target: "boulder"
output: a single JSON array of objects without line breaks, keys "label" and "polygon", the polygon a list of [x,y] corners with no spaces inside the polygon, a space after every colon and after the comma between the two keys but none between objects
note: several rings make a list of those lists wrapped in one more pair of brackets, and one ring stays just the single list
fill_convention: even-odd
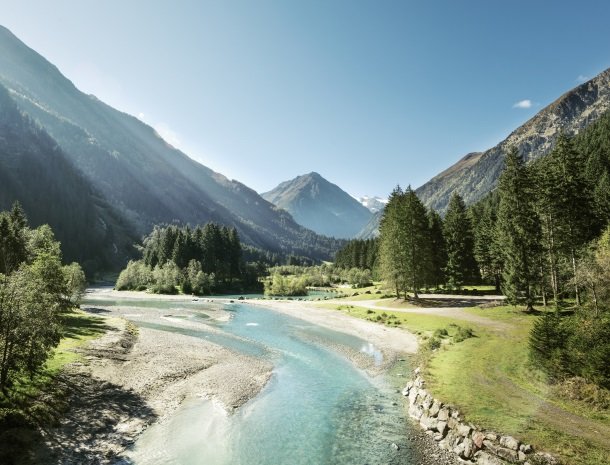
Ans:
[{"label": "boulder", "polygon": [[498,435],[492,432],[487,432],[485,435],[486,439],[494,442],[498,440]]},{"label": "boulder", "polygon": [[520,450],[519,449],[520,442],[518,440],[511,436],[502,436],[500,439],[500,444],[501,446],[514,451]]},{"label": "boulder", "polygon": [[459,434],[464,437],[466,437],[470,435],[472,431],[472,428],[468,425],[460,424],[457,429],[458,434]]},{"label": "boulder", "polygon": [[442,403],[435,399],[431,407],[430,408],[430,416],[437,417],[442,406]]},{"label": "boulder", "polygon": [[408,393],[409,402],[411,405],[415,404],[416,400],[418,396],[418,388],[414,387],[413,386],[410,390],[409,395]]},{"label": "boulder", "polygon": [[439,411],[437,417],[439,420],[440,421],[446,421],[449,419],[450,415],[449,411],[446,407],[442,407]]},{"label": "boulder", "polygon": [[460,425],[460,424],[455,418],[451,417],[447,420],[448,427],[453,430],[457,430]]},{"label": "boulder", "polygon": [[481,432],[479,431],[475,431],[472,435],[472,439],[477,448],[480,449],[483,447],[483,443],[485,439],[485,435]]},{"label": "boulder", "polygon": [[524,452],[520,451],[517,452],[518,456],[518,461],[521,462],[525,462],[527,458],[527,456]]},{"label": "boulder", "polygon": [[413,404],[409,406],[409,410],[408,412],[411,417],[417,420],[418,420],[422,417],[423,411],[419,406]]},{"label": "boulder", "polygon": [[547,453],[541,453],[539,452],[535,454],[536,459],[536,463],[551,465],[556,465],[559,463],[555,457]]},{"label": "boulder", "polygon": [[465,459],[469,459],[472,458],[475,452],[475,446],[473,442],[470,438],[465,438],[462,444],[463,446],[463,452],[461,456],[461,458]]},{"label": "boulder", "polygon": [[445,437],[448,431],[448,427],[446,422],[444,421],[437,421],[436,429],[441,436],[441,439]]},{"label": "boulder", "polygon": [[529,454],[533,452],[533,447],[529,444],[521,444],[519,448],[520,451],[526,454]]},{"label": "boulder", "polygon": [[427,414],[425,413],[421,416],[420,421],[420,425],[426,430],[436,430],[438,422],[439,421],[435,418],[431,417]]},{"label": "boulder", "polygon": [[497,447],[495,451],[496,455],[511,462],[518,462],[518,453],[514,450],[502,447]]},{"label": "boulder", "polygon": [[506,465],[506,462],[493,455],[483,451],[479,451],[475,454],[475,458],[478,465]]}]

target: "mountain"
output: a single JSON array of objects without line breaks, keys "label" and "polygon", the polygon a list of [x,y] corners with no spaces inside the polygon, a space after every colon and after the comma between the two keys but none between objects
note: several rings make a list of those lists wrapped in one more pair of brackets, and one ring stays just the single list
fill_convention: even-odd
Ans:
[{"label": "mountain", "polygon": [[377,212],[384,209],[386,202],[387,204],[387,200],[379,197],[375,197],[363,196],[358,199],[361,204],[373,213]]},{"label": "mountain", "polygon": [[272,190],[261,195],[264,198],[278,207],[289,212],[298,223],[320,234],[340,238],[354,238],[371,217],[371,212],[352,197],[336,185],[328,181],[316,172],[312,172],[282,183]]},{"label": "mountain", "polygon": [[427,206],[444,213],[452,193],[457,192],[462,196],[467,204],[472,204],[481,199],[495,187],[503,166],[504,157],[509,148],[515,146],[528,162],[546,155],[553,147],[558,135],[562,132],[571,135],[577,134],[589,125],[599,119],[610,107],[610,68],[594,78],[574,88],[543,109],[532,118],[513,132],[504,140],[494,147],[482,153],[470,153],[449,168],[433,178],[415,191],[419,197]]},{"label": "mountain", "polygon": [[68,262],[78,261],[89,274],[97,269],[117,268],[135,253],[132,244],[138,239],[131,231],[131,226],[91,189],[90,185],[48,134],[20,112],[10,97],[7,89],[0,85],[0,210],[8,210],[15,200],[19,200],[27,214],[31,226],[35,227],[45,223],[51,226],[56,236],[62,243],[64,259]]},{"label": "mountain", "polygon": [[[128,220],[137,236],[148,233],[154,224],[171,222],[197,224],[213,221],[236,228],[245,243],[264,249],[287,254],[305,255],[318,259],[329,258],[338,246],[338,242],[318,235],[296,223],[289,214],[266,201],[253,190],[198,163],[164,141],[152,128],[136,118],[108,106],[93,96],[82,93],[48,61],[20,41],[7,29],[0,26],[0,82],[8,91],[11,99],[19,110],[50,136],[67,159],[84,179],[88,188],[102,199],[117,215]],[[60,174],[56,181],[61,184],[62,178]]]}]

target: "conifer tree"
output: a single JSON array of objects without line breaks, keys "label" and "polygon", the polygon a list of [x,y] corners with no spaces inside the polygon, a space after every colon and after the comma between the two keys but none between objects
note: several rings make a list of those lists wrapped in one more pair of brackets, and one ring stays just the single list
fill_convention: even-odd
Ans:
[{"label": "conifer tree", "polygon": [[434,285],[437,288],[446,282],[444,271],[447,264],[447,257],[446,246],[443,231],[443,221],[439,214],[433,210],[429,210],[428,215],[428,220],[430,256],[430,263],[428,284]]},{"label": "conifer tree", "polygon": [[450,200],[444,221],[443,230],[447,253],[447,264],[445,268],[445,273],[447,284],[452,288],[461,288],[466,282],[478,280],[478,274],[477,266],[474,256],[474,241],[471,223],[463,200],[459,194],[454,193]]},{"label": "conifer tree", "polygon": [[406,250],[404,246],[406,233],[401,222],[402,210],[402,204],[404,199],[404,195],[400,186],[397,186],[390,195],[382,216],[380,223],[379,253],[380,259],[380,272],[387,285],[393,287],[396,293],[396,297],[399,298],[401,292],[405,291],[406,287],[404,272],[406,265]]},{"label": "conifer tree", "polygon": [[535,300],[534,290],[537,279],[537,267],[540,248],[540,224],[533,205],[532,196],[532,184],[529,171],[514,147],[506,156],[505,167],[499,181],[499,198],[498,216],[496,226],[496,234],[497,244],[501,252],[504,264],[503,269],[503,290],[511,304],[525,304],[528,311],[532,310]]}]

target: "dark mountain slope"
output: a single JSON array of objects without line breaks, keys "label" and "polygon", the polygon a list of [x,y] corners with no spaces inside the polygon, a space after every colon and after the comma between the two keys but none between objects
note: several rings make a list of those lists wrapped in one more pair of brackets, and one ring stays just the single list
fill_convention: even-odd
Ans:
[{"label": "dark mountain slope", "polygon": [[313,172],[282,183],[272,190],[262,195],[265,199],[290,213],[298,223],[318,233],[333,237],[346,238],[354,238],[372,216],[371,212],[359,202],[336,185],[328,181],[317,173]]},{"label": "dark mountain slope", "polygon": [[0,85],[0,210],[8,209],[15,200],[19,200],[34,227],[48,222],[61,242],[65,261],[80,261],[89,273],[100,268],[117,268],[135,252],[131,244],[137,240],[128,224],[104,201],[97,196],[84,178],[68,159],[52,138],[25,116],[20,113],[4,87]]}]

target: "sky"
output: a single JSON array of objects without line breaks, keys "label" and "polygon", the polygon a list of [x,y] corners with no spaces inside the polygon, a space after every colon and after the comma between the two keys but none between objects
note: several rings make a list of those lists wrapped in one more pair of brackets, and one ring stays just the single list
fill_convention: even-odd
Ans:
[{"label": "sky", "polygon": [[58,67],[80,89],[150,124],[169,142],[207,166],[262,192],[298,175],[316,171],[354,196],[371,195],[387,196],[395,185],[418,187],[468,153],[488,149],[565,92],[610,67],[610,1],[497,1],[321,0],[103,0],[0,0],[0,23]]}]

